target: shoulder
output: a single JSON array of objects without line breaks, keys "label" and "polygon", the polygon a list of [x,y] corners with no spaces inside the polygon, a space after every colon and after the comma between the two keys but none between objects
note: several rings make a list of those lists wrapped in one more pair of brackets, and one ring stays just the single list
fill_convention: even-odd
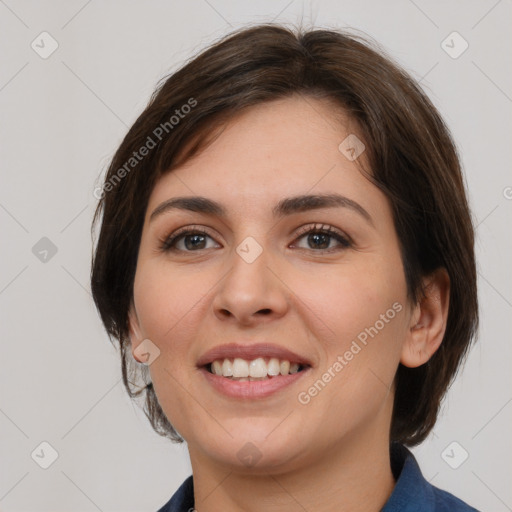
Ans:
[{"label": "shoulder", "polygon": [[167,503],[160,508],[157,512],[194,512],[193,476],[189,476],[182,484]]},{"label": "shoulder", "polygon": [[396,482],[395,487],[382,512],[478,512],[477,510],[451,494],[430,484],[423,476],[414,455],[404,445],[395,444],[391,445],[391,465]]},{"label": "shoulder", "polygon": [[433,486],[431,486],[433,491],[434,497],[435,508],[433,509],[437,512],[478,512],[477,510],[453,495],[448,492]]}]

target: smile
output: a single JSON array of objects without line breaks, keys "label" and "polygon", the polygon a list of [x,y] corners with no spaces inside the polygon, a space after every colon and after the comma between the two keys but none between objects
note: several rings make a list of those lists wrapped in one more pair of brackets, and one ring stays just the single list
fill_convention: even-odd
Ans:
[{"label": "smile", "polygon": [[231,359],[227,358],[215,360],[209,365],[207,365],[207,369],[213,374],[238,381],[257,381],[268,380],[280,376],[284,376],[296,373],[303,370],[305,366],[295,362],[291,363],[287,359],[280,360],[277,358],[266,358],[260,357],[249,361],[241,358]]},{"label": "smile", "polygon": [[197,366],[207,383],[216,391],[221,394],[232,398],[249,399],[265,398],[291,385],[312,370],[312,362],[306,357],[298,354],[282,346],[267,342],[253,344],[244,343],[231,343],[214,347],[205,353],[198,359]]}]

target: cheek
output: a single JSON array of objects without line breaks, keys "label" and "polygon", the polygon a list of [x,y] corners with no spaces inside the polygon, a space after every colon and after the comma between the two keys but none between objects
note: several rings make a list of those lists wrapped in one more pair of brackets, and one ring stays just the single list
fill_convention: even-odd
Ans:
[{"label": "cheek", "polygon": [[[311,302],[319,307],[310,318],[320,316],[335,334],[330,333],[328,337],[318,337],[315,341],[321,349],[321,362],[315,374],[298,390],[296,398],[300,411],[308,418],[318,418],[322,423],[324,439],[336,439],[355,431],[374,421],[376,417],[384,417],[389,414],[392,401],[392,384],[400,356],[401,345],[405,332],[405,309],[400,286],[391,286],[391,282],[368,279],[368,274],[354,274],[338,279],[337,285],[324,286],[322,293],[305,295]],[[306,420],[304,428],[309,424]]]},{"label": "cheek", "polygon": [[389,332],[402,328],[402,321],[396,319],[405,316],[397,314],[398,305],[393,309],[393,304],[397,303],[403,307],[406,299],[406,285],[400,262],[382,261],[376,263],[374,258],[366,258],[374,260],[370,264],[363,262],[349,262],[336,268],[328,267],[318,271],[308,271],[290,275],[290,284],[299,300],[295,302],[298,308],[301,302],[307,307],[303,309],[303,318],[309,318],[311,331],[320,333],[319,329],[323,326],[322,333],[326,334],[318,340],[327,342],[326,347],[341,350],[361,333],[364,339],[365,329],[373,326],[377,321],[379,330]]},{"label": "cheek", "polygon": [[353,403],[352,408],[363,402],[381,401],[386,395],[394,377],[406,331],[406,284],[400,263],[381,260],[381,264],[365,265],[358,269],[352,266],[322,275],[309,275],[308,279],[296,282],[294,289],[308,308],[309,329],[318,335],[316,341],[321,348],[322,354],[319,373],[330,372],[325,378],[338,384],[328,384],[329,390],[323,393],[326,401],[338,404],[340,400]]},{"label": "cheek", "polygon": [[165,349],[166,340],[171,339],[171,334],[182,325],[186,324],[186,316],[193,315],[194,307],[200,307],[201,300],[205,298],[206,292],[210,287],[206,281],[204,274],[198,273],[191,274],[176,270],[172,270],[161,264],[146,262],[137,269],[134,285],[134,295],[135,307],[140,321],[142,332],[146,337],[157,340]]},{"label": "cheek", "polygon": [[183,390],[189,388],[190,373],[196,369],[189,352],[194,338],[194,330],[197,329],[198,320],[194,310],[201,307],[201,300],[211,285],[205,284],[205,276],[199,273],[192,275],[170,269],[160,263],[146,261],[137,270],[134,283],[134,300],[142,336],[149,339],[159,347],[160,355],[150,366],[151,379],[159,402],[173,426],[182,434],[188,432],[190,420],[190,395]]},{"label": "cheek", "polygon": [[193,347],[194,333],[199,323],[196,312],[201,309],[201,300],[209,288],[199,283],[205,279],[200,274],[184,277],[182,272],[172,272],[160,265],[146,264],[137,271],[134,286],[134,300],[141,331],[141,336],[152,341],[160,351],[160,355],[150,366],[151,377],[159,400],[167,413],[182,414],[186,404],[182,403],[180,392],[180,383],[187,382],[191,371],[196,369],[189,349]]}]

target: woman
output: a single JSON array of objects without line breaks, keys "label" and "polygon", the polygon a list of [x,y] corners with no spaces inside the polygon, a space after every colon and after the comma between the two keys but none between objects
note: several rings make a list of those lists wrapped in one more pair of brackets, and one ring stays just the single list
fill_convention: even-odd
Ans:
[{"label": "woman", "polygon": [[94,298],[108,333],[120,343],[124,384],[132,397],[145,395],[145,411],[155,430],[175,441],[187,441],[193,473],[160,511],[266,510],[351,511],[458,511],[475,510],[455,497],[428,484],[408,448],[424,440],[435,424],[440,402],[474,338],[478,323],[473,228],[457,154],[447,129],[431,102],[407,74],[363,40],[333,30],[293,31],[277,25],[262,25],[235,32],[206,50],[164,81],[118,148],[101,189],[96,221],[102,216],[91,276]]}]

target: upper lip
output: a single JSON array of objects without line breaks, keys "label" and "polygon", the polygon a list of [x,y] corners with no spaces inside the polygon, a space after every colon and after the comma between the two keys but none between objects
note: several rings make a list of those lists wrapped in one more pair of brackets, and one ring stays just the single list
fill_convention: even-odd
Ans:
[{"label": "upper lip", "polygon": [[281,360],[287,360],[291,363],[296,363],[311,366],[311,362],[306,357],[299,355],[288,349],[271,343],[261,343],[248,345],[244,344],[231,343],[216,346],[205,353],[198,358],[197,366],[201,367],[211,363],[216,360],[240,358],[250,361],[262,357],[277,358]]}]

